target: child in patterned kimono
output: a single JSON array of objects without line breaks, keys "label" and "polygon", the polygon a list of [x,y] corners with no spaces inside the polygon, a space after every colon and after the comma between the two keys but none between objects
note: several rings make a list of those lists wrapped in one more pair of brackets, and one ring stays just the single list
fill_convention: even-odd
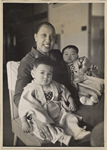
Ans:
[{"label": "child in patterned kimono", "polygon": [[[57,133],[55,133],[49,128],[53,138],[51,142],[56,143],[54,142],[59,141],[65,144],[65,145],[69,145],[69,143],[71,139],[78,140],[85,139],[86,136],[90,137],[90,131],[87,131],[83,128],[79,127],[78,122],[82,119],[81,117],[74,114],[72,112],[76,110],[76,106],[73,99],[72,98],[70,93],[65,86],[56,82],[52,80],[53,70],[53,65],[54,67],[52,60],[46,57],[41,57],[43,58],[38,58],[36,62],[34,64],[33,69],[31,72],[31,74],[33,78],[32,82],[30,83],[25,87],[20,100],[19,107],[19,116],[21,120],[22,124],[22,130],[25,132],[31,132],[31,131],[37,136],[42,139],[40,135],[40,131],[39,131],[37,126],[36,125],[36,118],[42,122],[50,123],[51,125],[53,124],[57,131]],[[34,117],[31,117],[31,121],[33,124],[30,123],[27,118],[32,115]]]},{"label": "child in patterned kimono", "polygon": [[[79,51],[77,47],[73,45],[67,45],[62,51],[63,55],[63,59],[67,65],[70,76],[71,84],[73,84],[78,90],[79,95],[80,99],[80,102],[85,105],[92,105],[99,102],[99,95],[100,97],[104,89],[104,80],[98,77],[98,73],[97,66],[92,64],[89,60],[89,59],[84,56],[79,58],[78,54],[78,50]],[[86,92],[86,88],[87,90],[86,94],[84,91],[84,87]]]}]

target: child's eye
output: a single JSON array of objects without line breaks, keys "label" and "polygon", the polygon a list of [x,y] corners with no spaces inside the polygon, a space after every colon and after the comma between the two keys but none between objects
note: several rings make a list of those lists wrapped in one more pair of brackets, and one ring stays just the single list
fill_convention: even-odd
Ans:
[{"label": "child's eye", "polygon": [[41,74],[44,74],[44,72],[41,72]]},{"label": "child's eye", "polygon": [[49,73],[48,76],[51,76],[53,74]]}]

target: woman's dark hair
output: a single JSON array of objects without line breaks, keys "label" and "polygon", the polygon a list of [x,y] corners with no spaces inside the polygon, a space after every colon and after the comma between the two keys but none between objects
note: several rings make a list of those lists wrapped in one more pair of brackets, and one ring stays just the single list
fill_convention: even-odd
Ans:
[{"label": "woman's dark hair", "polygon": [[50,66],[54,68],[54,64],[53,60],[48,57],[41,57],[37,59],[36,59],[35,63],[34,61],[33,68],[37,67],[36,68],[41,64],[44,64]]},{"label": "woman's dark hair", "polygon": [[62,49],[62,53],[64,53],[65,50],[68,49],[72,48],[75,49],[77,54],[78,54],[79,50],[75,45],[69,45],[67,46]]},{"label": "woman's dark hair", "polygon": [[43,22],[41,23],[36,27],[35,32],[36,33],[38,33],[39,29],[44,25],[47,25],[52,27],[55,32],[55,29],[53,25],[51,23],[47,22]]}]

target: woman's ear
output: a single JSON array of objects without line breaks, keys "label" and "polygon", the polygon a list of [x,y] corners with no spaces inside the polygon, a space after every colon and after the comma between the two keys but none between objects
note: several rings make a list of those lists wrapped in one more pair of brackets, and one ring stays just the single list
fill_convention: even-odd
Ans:
[{"label": "woman's ear", "polygon": [[33,79],[34,77],[34,70],[31,70],[31,75]]},{"label": "woman's ear", "polygon": [[34,37],[36,43],[37,40],[37,34],[35,32]]}]

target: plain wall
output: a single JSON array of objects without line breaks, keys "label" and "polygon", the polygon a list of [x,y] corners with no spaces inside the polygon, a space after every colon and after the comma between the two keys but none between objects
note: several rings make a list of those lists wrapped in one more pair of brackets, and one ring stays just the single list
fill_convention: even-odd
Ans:
[{"label": "plain wall", "polygon": [[[75,45],[79,48],[80,52],[80,56],[84,56],[82,55],[88,56],[88,18],[89,20],[88,13],[88,3],[70,3],[66,4],[55,4],[57,5],[50,4],[48,8],[48,18],[49,22],[50,22],[55,26],[56,32],[58,35],[59,33],[61,37],[60,39],[61,51],[66,45],[70,44]],[[87,29],[82,31],[82,27],[85,26],[86,28]]]},{"label": "plain wall", "polygon": [[[55,27],[57,35],[58,34],[60,34],[60,49],[62,50],[66,45],[71,44],[76,45],[79,49],[80,50],[79,55],[82,56],[84,55],[85,56],[89,57],[89,51],[88,53],[89,47],[89,40],[91,40],[89,36],[91,25],[89,28],[89,21],[90,21],[92,16],[104,16],[104,3],[92,3],[92,8],[91,12],[89,10],[89,3],[61,3],[57,4],[49,4],[48,7],[48,19]],[[82,30],[82,28],[83,27],[86,29]]]},{"label": "plain wall", "polygon": [[92,16],[104,16],[104,10],[105,12],[104,8],[105,9],[104,7],[104,3],[93,3],[92,6]]}]

